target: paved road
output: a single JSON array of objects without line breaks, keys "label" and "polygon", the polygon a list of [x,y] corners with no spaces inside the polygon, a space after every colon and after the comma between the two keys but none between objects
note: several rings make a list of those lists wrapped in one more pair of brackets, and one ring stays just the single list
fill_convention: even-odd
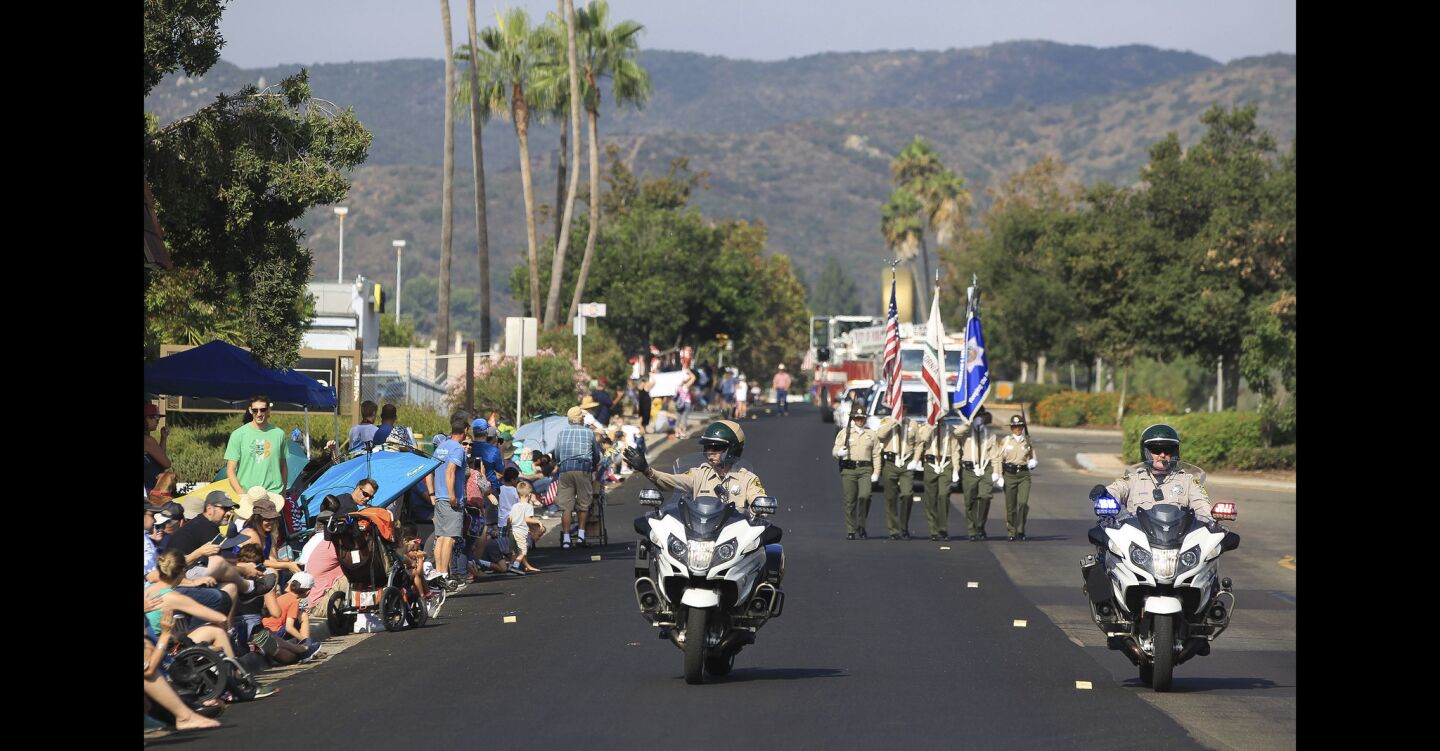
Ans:
[{"label": "paved road", "polygon": [[[1084,492],[1096,479],[1074,471],[1072,439],[1036,437],[1044,453],[1032,496],[1031,543],[1004,542],[1003,497],[992,505],[989,542],[844,541],[837,478],[828,450],[834,432],[812,408],[797,405],[789,418],[766,416],[747,424],[747,455],[781,505],[775,521],[785,529],[787,607],[738,658],[732,676],[698,687],[683,683],[681,654],[636,613],[630,573],[639,482],[630,481],[612,496],[609,546],[603,549],[542,549],[533,554],[544,575],[492,579],[453,596],[440,617],[421,630],[372,636],[320,665],[284,681],[275,697],[229,709],[223,730],[196,739],[170,735],[153,745],[203,744],[208,749],[252,749],[280,737],[298,747],[357,748],[500,744],[506,748],[655,746],[718,749],[741,743],[760,747],[847,748],[877,745],[929,748],[1287,748],[1295,746],[1294,571],[1276,563],[1294,550],[1294,496],[1250,491],[1237,495],[1245,544],[1225,559],[1241,598],[1233,626],[1208,656],[1177,668],[1174,693],[1160,696],[1140,686],[1128,661],[1104,648],[1081,600],[1078,560],[1086,552],[1085,529],[1092,523]],[[868,529],[884,530],[883,511],[877,494]],[[923,512],[916,503],[911,532],[926,533]],[[963,512],[952,510],[950,531],[963,530]],[[668,449],[667,457],[696,447],[690,440]]]}]

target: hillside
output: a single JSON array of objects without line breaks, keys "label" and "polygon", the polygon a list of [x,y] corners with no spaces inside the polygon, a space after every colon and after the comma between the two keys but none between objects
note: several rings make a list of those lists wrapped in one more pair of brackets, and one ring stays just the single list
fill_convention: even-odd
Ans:
[{"label": "hillside", "polygon": [[[863,285],[874,278],[886,253],[879,232],[879,209],[889,192],[888,159],[917,133],[933,143],[946,163],[965,177],[980,213],[988,202],[984,190],[1049,152],[1071,166],[1082,182],[1134,183],[1151,145],[1172,130],[1188,145],[1202,133],[1198,115],[1214,104],[1258,103],[1260,123],[1286,148],[1295,134],[1295,56],[1278,55],[1218,65],[1195,56],[1134,47],[1127,53],[1036,42],[944,53],[878,53],[818,56],[776,63],[732,61],[682,53],[647,53],[658,87],[653,105],[623,124],[602,119],[602,140],[617,145],[638,172],[662,173],[673,157],[688,156],[692,170],[711,173],[697,201],[707,216],[762,220],[770,228],[769,252],[791,254],[798,271],[813,281],[826,257],[837,257]],[[413,89],[400,94],[405,106],[361,117],[376,133],[376,156],[355,172],[346,229],[346,273],[362,273],[391,285],[396,268],[391,239],[407,239],[404,278],[438,274],[440,222],[439,108],[432,127],[398,121],[388,136],[381,124],[428,99]],[[497,122],[487,128],[486,146],[495,316],[515,313],[506,285],[510,269],[524,261],[525,245],[519,174],[507,123]],[[478,277],[469,157],[467,137],[460,133],[457,144],[454,281],[457,286],[474,286]],[[969,99],[930,100],[928,93],[947,89],[926,83],[924,64],[1014,56],[1030,48],[1034,54],[1018,63],[994,64],[988,86],[976,83]],[[328,207],[311,211],[300,223],[315,254],[315,278],[334,278],[338,227]],[[441,70],[439,61],[394,61],[383,64],[315,67],[315,94],[343,104],[352,103],[322,86],[321,68],[367,68],[378,90],[394,92],[386,76],[397,71]],[[531,139],[537,203],[554,204],[556,130]],[[1070,96],[1052,79],[1068,54],[1104,62],[1093,75],[1067,68],[1069,92],[1102,90],[1101,94]],[[256,72],[220,67],[210,77],[174,89],[232,88]],[[794,81],[793,106],[784,106],[783,87],[744,87],[742,80],[769,76]],[[164,120],[182,111],[177,92],[152,98]],[[1169,75],[1144,85],[1135,83],[1143,67],[1158,76],[1168,60]],[[415,153],[412,162],[385,161],[380,154]],[[661,80],[690,82],[664,95]],[[844,98],[827,98],[814,92],[841,90],[843,79]],[[716,70],[680,68],[714,60]],[[849,68],[822,63],[831,57],[844,58]],[[192,109],[215,91],[188,98]],[[714,92],[713,98],[690,96],[700,90]],[[421,145],[433,131],[434,148]],[[736,112],[748,113],[726,126]],[[769,119],[765,127],[745,127]]]}]

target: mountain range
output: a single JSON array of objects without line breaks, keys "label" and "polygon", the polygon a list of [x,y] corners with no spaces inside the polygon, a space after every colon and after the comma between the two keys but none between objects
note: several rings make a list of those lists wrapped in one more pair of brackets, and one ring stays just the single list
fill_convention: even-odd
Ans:
[{"label": "mountain range", "polygon": [[[768,252],[789,254],[801,276],[814,281],[827,257],[836,257],[868,293],[889,257],[879,231],[880,207],[890,192],[888,161],[917,134],[935,146],[945,164],[963,175],[975,201],[972,220],[990,203],[984,192],[1048,153],[1061,159],[1082,182],[1134,183],[1153,143],[1174,130],[1186,146],[1203,134],[1199,115],[1212,105],[1257,104],[1259,122],[1286,150],[1295,135],[1295,55],[1273,55],[1221,64],[1204,56],[1137,45],[1103,48],[1026,41],[939,52],[897,51],[823,54],[774,62],[756,62],[669,51],[644,51],[640,61],[651,74],[655,93],[643,110],[616,113],[606,105],[600,121],[601,147],[613,143],[635,172],[661,175],[678,156],[709,176],[695,201],[707,217],[763,221],[769,229]],[[407,239],[404,278],[438,274],[443,122],[443,63],[437,59],[309,66],[313,95],[353,109],[375,136],[368,161],[354,172],[345,237],[347,273],[361,273],[391,286],[395,262],[391,239]],[[484,128],[495,316],[514,315],[519,307],[505,287],[511,267],[525,261],[525,237],[517,151],[511,123],[493,118]],[[302,66],[241,69],[222,61],[202,78],[170,77],[146,97],[145,108],[166,124],[247,83],[273,84]],[[468,122],[460,122],[456,134],[454,284],[473,287],[478,280]],[[554,206],[559,130],[553,124],[541,124],[531,130],[531,154],[537,203]],[[315,278],[328,281],[336,269],[338,226],[328,206],[311,210],[300,222],[315,257]],[[553,218],[540,223],[542,235],[551,235]]]}]

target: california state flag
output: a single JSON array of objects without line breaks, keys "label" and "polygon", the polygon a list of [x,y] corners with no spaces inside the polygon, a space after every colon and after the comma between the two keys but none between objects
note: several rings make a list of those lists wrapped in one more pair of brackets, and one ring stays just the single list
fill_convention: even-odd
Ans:
[{"label": "california state flag", "polygon": [[922,376],[930,395],[927,423],[931,425],[935,424],[948,407],[944,392],[946,377],[944,367],[944,330],[940,314],[938,284],[932,299],[932,307],[926,329],[926,334]]}]

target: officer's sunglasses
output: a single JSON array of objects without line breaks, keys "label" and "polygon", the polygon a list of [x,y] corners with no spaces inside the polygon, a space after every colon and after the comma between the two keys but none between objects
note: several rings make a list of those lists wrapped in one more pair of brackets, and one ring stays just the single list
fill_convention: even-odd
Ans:
[{"label": "officer's sunglasses", "polygon": [[1173,456],[1177,448],[1171,444],[1149,444],[1145,447],[1153,454],[1162,454],[1166,456]]}]

